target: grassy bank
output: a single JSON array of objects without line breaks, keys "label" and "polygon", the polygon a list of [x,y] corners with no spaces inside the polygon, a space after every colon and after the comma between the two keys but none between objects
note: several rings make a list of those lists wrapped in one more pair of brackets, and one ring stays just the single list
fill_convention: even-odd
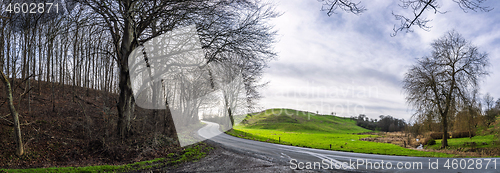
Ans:
[{"label": "grassy bank", "polygon": [[182,152],[178,153],[171,153],[165,158],[159,158],[147,161],[138,162],[130,164],[122,165],[100,165],[96,166],[76,167],[58,167],[42,168],[20,169],[0,169],[0,172],[17,173],[44,172],[50,173],[55,172],[115,172],[137,171],[142,170],[151,170],[158,169],[166,167],[174,167],[181,163],[192,161],[196,161],[206,156],[209,151],[213,149],[213,148],[204,143],[200,143],[195,145],[186,147]]},{"label": "grassy bank", "polygon": [[[448,139],[448,145],[450,149],[457,149],[461,148],[468,149],[489,148],[494,147],[499,147],[493,143],[497,140],[494,135],[486,135],[484,136],[475,136],[471,138],[465,137],[467,138],[454,138]],[[438,149],[441,147],[442,143],[442,139],[438,139],[437,141],[436,139],[436,144],[428,146],[429,149]],[[476,144],[471,146],[471,144],[463,145],[467,143],[471,143],[473,142]]]},{"label": "grassy bank", "polygon": [[434,152],[427,152],[404,148],[393,144],[362,141],[359,139],[367,137],[378,137],[374,135],[359,135],[354,133],[370,132],[371,131],[355,125],[355,121],[345,118],[328,115],[321,115],[288,109],[273,109],[262,112],[253,114],[249,116],[241,123],[235,126],[233,130],[227,132],[228,134],[239,137],[249,139],[280,144],[331,150],[375,154],[409,156],[438,157],[453,157],[456,155]]},{"label": "grassy bank", "polygon": [[244,127],[250,129],[270,129],[288,132],[293,132],[336,133],[342,134],[349,133],[357,133],[370,132],[372,131],[355,125],[355,122],[349,118],[345,118],[328,115],[321,115],[309,112],[300,111],[291,109],[270,109],[262,112],[251,114],[244,119],[237,127]]}]

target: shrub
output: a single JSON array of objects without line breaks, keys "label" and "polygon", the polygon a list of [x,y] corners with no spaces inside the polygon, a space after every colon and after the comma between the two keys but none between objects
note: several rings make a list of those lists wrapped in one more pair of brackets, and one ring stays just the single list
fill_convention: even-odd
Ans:
[{"label": "shrub", "polygon": [[435,139],[430,138],[428,137],[429,138],[424,138],[422,142],[422,145],[432,145],[436,144],[436,143]]},{"label": "shrub", "polygon": [[436,144],[436,141],[434,139],[430,139],[427,141],[427,145],[432,145]]},{"label": "shrub", "polygon": [[[432,139],[442,139],[443,138],[443,134],[445,133],[441,132],[433,132],[435,133],[431,133],[430,136]],[[450,136],[449,132],[448,134],[447,132],[448,136]]]},{"label": "shrub", "polygon": [[[469,137],[469,131],[461,131],[459,132],[453,132],[452,134],[452,138],[462,138]],[[475,136],[475,132],[473,130],[470,135],[470,137],[474,137]]]}]

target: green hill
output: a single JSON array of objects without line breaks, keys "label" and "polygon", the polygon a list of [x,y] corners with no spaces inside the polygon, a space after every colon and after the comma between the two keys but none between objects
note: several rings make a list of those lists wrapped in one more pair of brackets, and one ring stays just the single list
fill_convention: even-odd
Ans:
[{"label": "green hill", "polygon": [[367,132],[371,131],[358,126],[357,126],[355,121],[348,118],[344,118],[330,115],[321,115],[309,112],[300,111],[291,109],[284,109],[279,108],[275,109],[270,109],[260,112],[247,115],[246,118],[236,127],[255,129],[263,129],[276,130],[288,132],[312,132],[319,133],[317,132],[332,133],[356,133]]},{"label": "green hill", "polygon": [[371,130],[365,129],[356,125],[355,121],[348,118],[344,118],[330,115],[319,115],[314,113],[288,109],[271,109],[247,115],[241,122],[225,133],[234,136],[247,139],[280,144],[331,150],[376,154],[414,156],[441,157],[453,157],[453,154],[419,151],[401,147],[397,145],[386,143],[381,143],[359,140],[368,137],[373,138],[378,136],[369,134],[362,135],[354,133],[370,132]]}]

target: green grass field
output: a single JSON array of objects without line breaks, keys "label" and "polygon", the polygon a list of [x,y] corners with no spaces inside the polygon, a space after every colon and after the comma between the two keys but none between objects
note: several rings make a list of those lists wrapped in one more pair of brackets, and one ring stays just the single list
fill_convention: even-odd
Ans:
[{"label": "green grass field", "polygon": [[[473,148],[470,146],[464,146],[463,144],[466,142],[474,142],[478,145],[474,146],[474,148],[483,148],[496,147],[498,146],[493,144],[493,142],[497,140],[494,135],[487,135],[483,136],[475,136],[471,138],[454,138],[448,139],[448,144],[449,148],[453,149],[462,148]],[[427,147],[430,149],[439,149],[441,146],[441,139],[437,140],[436,139],[436,144]],[[485,146],[483,142],[487,144]]]},{"label": "green grass field", "polygon": [[330,150],[330,145],[332,150],[362,153],[390,155],[412,156],[435,157],[454,157],[455,155],[433,152],[428,152],[420,151],[404,148],[394,144],[360,141],[359,139],[367,137],[377,137],[374,135],[358,135],[353,133],[371,132],[368,130],[357,126],[353,120],[329,115],[321,115],[288,109],[271,109],[263,112],[251,114],[251,116],[247,116],[241,123],[235,126],[233,130],[227,132],[228,134],[243,138],[261,141],[281,144]]},{"label": "green grass field", "polygon": [[354,133],[371,132],[369,130],[356,126],[354,121],[348,118],[344,118],[328,115],[318,115],[314,113],[300,111],[289,109],[270,109],[263,112],[251,114],[253,116],[247,116],[238,127],[245,127],[251,129],[269,129],[287,132],[311,132],[315,133],[319,132],[330,133]]}]

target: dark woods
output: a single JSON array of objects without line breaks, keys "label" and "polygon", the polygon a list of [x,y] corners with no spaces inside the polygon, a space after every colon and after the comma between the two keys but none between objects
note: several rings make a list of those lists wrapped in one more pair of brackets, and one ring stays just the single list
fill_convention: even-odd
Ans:
[{"label": "dark woods", "polygon": [[406,123],[404,119],[398,119],[393,117],[389,115],[386,116],[382,115],[379,116],[380,120],[367,118],[369,117],[365,116],[367,115],[361,114],[357,117],[352,117],[350,118],[356,120],[356,125],[371,130],[387,132],[391,132],[400,131],[404,130],[407,124]]}]

